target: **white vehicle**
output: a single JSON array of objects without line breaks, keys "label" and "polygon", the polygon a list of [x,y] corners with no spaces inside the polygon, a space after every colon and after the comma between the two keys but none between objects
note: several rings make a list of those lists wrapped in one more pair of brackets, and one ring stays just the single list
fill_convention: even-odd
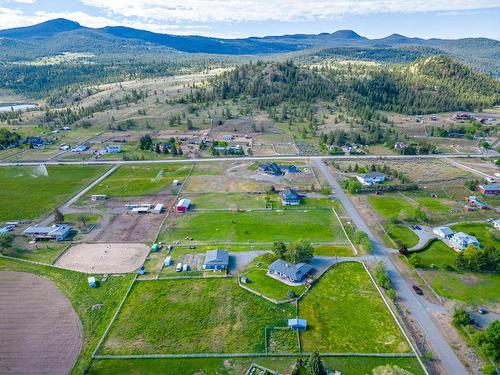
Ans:
[{"label": "white vehicle", "polygon": [[176,267],[176,272],[182,272],[183,268],[182,263],[178,263]]},{"label": "white vehicle", "polygon": [[184,264],[182,268],[183,271],[185,272],[189,270],[189,266],[186,264]]}]

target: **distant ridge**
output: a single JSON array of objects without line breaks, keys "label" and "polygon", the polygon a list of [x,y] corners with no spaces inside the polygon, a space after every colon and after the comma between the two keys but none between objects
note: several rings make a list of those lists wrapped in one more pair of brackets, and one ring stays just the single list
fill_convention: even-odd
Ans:
[{"label": "distant ridge", "polygon": [[[79,23],[61,18],[34,25],[0,31],[0,61],[15,61],[68,52],[87,52],[102,56],[110,54],[137,58],[144,55],[159,57],[177,52],[231,55],[267,55],[277,53],[288,53],[309,50],[331,50],[336,49],[336,53],[342,50],[345,56],[354,57],[358,53],[352,50],[346,52],[345,49],[360,49],[359,56],[375,56],[376,49],[397,49],[412,47],[422,48],[426,54],[431,49],[437,53],[444,53],[486,70],[496,76],[500,76],[500,41],[486,38],[441,39],[435,38],[429,39],[413,38],[398,34],[394,34],[378,39],[369,39],[351,30],[339,30],[331,33],[309,34],[299,34],[231,39],[216,38],[194,35],[182,35],[164,34],[121,26],[109,26],[101,28],[82,27]],[[392,54],[406,54],[410,59],[418,55],[414,52],[397,51]]]}]

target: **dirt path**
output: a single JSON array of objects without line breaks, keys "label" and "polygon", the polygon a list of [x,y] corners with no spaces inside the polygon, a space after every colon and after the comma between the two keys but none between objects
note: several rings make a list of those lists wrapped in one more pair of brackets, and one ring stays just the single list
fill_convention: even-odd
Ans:
[{"label": "dirt path", "polygon": [[83,335],[80,321],[68,300],[51,281],[29,273],[2,271],[0,275],[0,328],[1,333],[0,346],[0,374],[31,374],[64,375],[69,373],[81,349]]}]

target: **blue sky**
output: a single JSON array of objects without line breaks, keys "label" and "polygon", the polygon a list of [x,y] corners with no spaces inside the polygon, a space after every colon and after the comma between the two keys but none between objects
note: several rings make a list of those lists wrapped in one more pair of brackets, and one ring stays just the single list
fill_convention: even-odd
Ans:
[{"label": "blue sky", "polygon": [[193,34],[223,37],[239,37],[307,33],[331,32],[341,29],[351,29],[366,37],[373,38],[382,37],[394,33],[427,38],[435,37],[446,38],[474,37],[483,36],[500,40],[500,0],[441,0],[437,1],[413,0],[228,0],[0,0],[0,29],[28,25],[59,17],[71,19],[90,27],[101,27],[109,25],[122,25],[174,34]]}]

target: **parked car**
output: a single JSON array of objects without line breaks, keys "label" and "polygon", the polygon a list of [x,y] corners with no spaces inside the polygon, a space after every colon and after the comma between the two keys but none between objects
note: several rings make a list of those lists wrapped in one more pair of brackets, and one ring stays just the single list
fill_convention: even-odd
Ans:
[{"label": "parked car", "polygon": [[416,294],[421,295],[423,295],[423,292],[421,288],[416,285],[412,285],[412,287]]},{"label": "parked car", "polygon": [[183,269],[181,270],[185,272],[189,270],[189,268],[188,264],[184,264],[182,268]]},{"label": "parked car", "polygon": [[415,227],[416,230],[421,230],[421,227],[417,225]]},{"label": "parked car", "polygon": [[488,313],[488,312],[487,310],[483,308],[479,308],[478,311],[478,313],[483,315]]},{"label": "parked car", "polygon": [[176,267],[176,272],[182,272],[183,267],[182,264],[183,263],[178,263]]}]

